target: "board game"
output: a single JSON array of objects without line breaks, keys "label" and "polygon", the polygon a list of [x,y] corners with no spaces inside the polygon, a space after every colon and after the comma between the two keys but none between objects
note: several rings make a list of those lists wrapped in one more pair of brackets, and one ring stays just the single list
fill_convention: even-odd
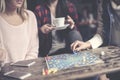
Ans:
[{"label": "board game", "polygon": [[73,67],[79,67],[83,66],[92,65],[100,63],[104,63],[103,62],[99,57],[92,53],[88,52],[80,52],[76,54],[64,54],[52,56],[45,57],[46,62],[48,69],[55,68],[59,70],[64,69],[70,68]]}]

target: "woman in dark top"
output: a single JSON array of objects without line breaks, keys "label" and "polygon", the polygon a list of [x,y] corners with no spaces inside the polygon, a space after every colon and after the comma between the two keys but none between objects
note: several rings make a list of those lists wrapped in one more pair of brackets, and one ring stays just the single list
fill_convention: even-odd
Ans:
[{"label": "woman in dark top", "polygon": [[[45,57],[44,56],[50,55],[64,53],[73,51],[70,48],[70,44],[75,41],[78,40],[82,40],[81,36],[77,30],[76,29],[77,25],[78,17],[76,9],[73,4],[69,2],[66,0],[44,0],[43,4],[41,5],[37,5],[35,10],[36,18],[37,16],[39,35],[40,44],[39,53],[40,51],[39,56]],[[67,23],[70,25],[65,29],[59,30],[55,30],[55,27],[51,25],[55,25],[53,24],[53,20],[56,18],[59,18],[60,17],[65,17],[65,23]]]}]

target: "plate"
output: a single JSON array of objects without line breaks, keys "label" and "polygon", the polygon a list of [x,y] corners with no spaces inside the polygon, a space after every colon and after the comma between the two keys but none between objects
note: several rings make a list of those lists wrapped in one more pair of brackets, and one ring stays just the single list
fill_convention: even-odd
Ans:
[{"label": "plate", "polygon": [[59,27],[55,27],[55,30],[61,30],[66,29],[69,25],[70,24],[66,24],[63,26]]}]

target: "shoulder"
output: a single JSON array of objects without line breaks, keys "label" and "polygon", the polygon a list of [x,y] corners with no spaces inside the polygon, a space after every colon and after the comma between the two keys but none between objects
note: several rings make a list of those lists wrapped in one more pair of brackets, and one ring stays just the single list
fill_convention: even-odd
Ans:
[{"label": "shoulder", "polygon": [[67,6],[70,7],[74,7],[74,4],[72,2],[68,1],[67,2]]},{"label": "shoulder", "polygon": [[28,16],[29,17],[35,17],[35,15],[32,11],[28,10],[25,10],[25,12]]},{"label": "shoulder", "polygon": [[43,5],[38,5],[35,7],[35,11],[39,11],[37,10],[41,11],[47,9],[47,6]]}]

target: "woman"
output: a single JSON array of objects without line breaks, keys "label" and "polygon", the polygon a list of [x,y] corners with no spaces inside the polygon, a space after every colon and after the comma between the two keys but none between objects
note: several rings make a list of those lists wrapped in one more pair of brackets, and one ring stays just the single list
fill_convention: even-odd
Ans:
[{"label": "woman", "polygon": [[[40,44],[39,52],[40,56],[44,56],[42,57],[49,55],[58,54],[62,53],[71,52],[70,48],[70,44],[76,40],[81,40],[81,36],[77,30],[76,29],[75,24],[77,27],[77,24],[78,16],[75,8],[74,5],[66,0],[45,0],[43,4],[44,5],[40,5],[36,6],[35,13],[37,18],[39,31],[39,35],[40,39],[39,39],[41,43]],[[55,29],[53,22],[55,18],[59,18],[60,17],[65,17],[65,22],[69,24],[69,26],[65,29],[59,30],[55,30]]]},{"label": "woman", "polygon": [[6,52],[6,57],[4,61],[5,63],[10,62],[14,62],[22,60],[32,59],[37,58],[38,54],[38,38],[37,25],[35,15],[30,11],[26,10],[25,5],[26,7],[25,3],[26,5],[26,0],[0,0],[0,48],[5,50]]}]

